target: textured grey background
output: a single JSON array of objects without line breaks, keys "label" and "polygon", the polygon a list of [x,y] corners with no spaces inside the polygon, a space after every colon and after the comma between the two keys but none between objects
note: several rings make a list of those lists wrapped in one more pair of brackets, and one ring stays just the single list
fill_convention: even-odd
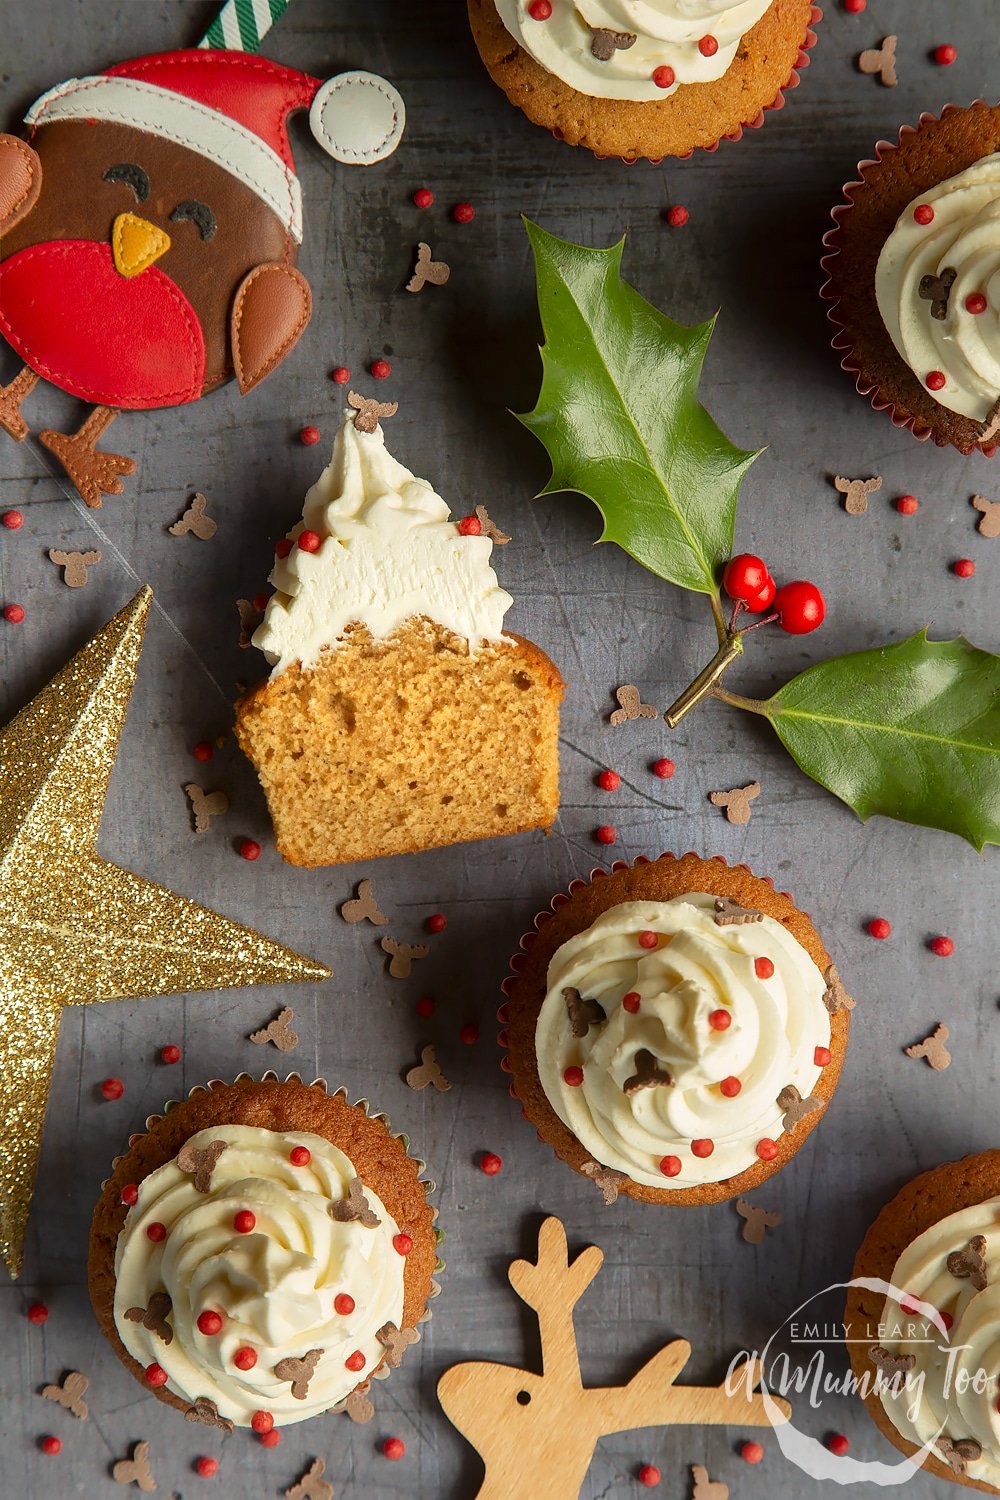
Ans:
[{"label": "textured grey background", "polygon": [[[107,1466],[141,1436],[151,1440],[161,1495],[202,1493],[190,1461],[201,1451],[220,1455],[219,1500],[274,1495],[322,1452],[339,1495],[474,1496],[479,1464],[436,1407],[435,1380],[458,1357],[533,1360],[533,1326],[504,1280],[507,1261],[529,1246],[542,1209],[562,1215],[574,1243],[599,1242],[607,1266],[577,1312],[585,1375],[593,1382],[621,1379],[671,1334],[694,1343],[689,1379],[719,1379],[734,1351],[761,1341],[800,1300],[846,1274],[869,1218],[907,1177],[944,1159],[995,1145],[1000,984],[993,961],[999,866],[948,836],[878,820],[867,827],[793,768],[764,725],[717,705],[704,706],[673,735],[653,721],[609,729],[612,688],[630,680],[662,708],[710,654],[714,638],[705,602],[654,579],[613,548],[592,549],[597,514],[579,497],[530,500],[547,473],[543,453],[506,413],[532,402],[538,375],[532,280],[521,210],[566,237],[604,245],[629,226],[626,274],[655,302],[687,322],[723,308],[703,390],[709,407],[737,443],[770,446],[745,483],[737,537],[785,576],[814,577],[830,601],[826,626],[805,640],[762,632],[732,686],[762,692],[817,658],[898,638],[926,622],[997,650],[999,544],[976,536],[970,494],[1000,494],[1000,467],[920,445],[867,407],[838,368],[817,294],[819,237],[856,160],[922,110],[993,94],[998,53],[991,0],[873,0],[859,19],[831,4],[802,86],[762,130],[687,163],[626,167],[565,148],[514,112],[480,69],[459,4],[295,2],[270,41],[270,55],[323,76],[353,65],[385,71],[405,93],[410,120],[399,154],[368,172],[333,166],[295,126],[307,228],[301,263],[317,294],[314,319],[293,356],[247,400],[230,387],[188,410],[123,416],[107,436],[140,462],[124,496],[91,513],[66,500],[35,445],[0,442],[0,503],[25,509],[25,529],[0,535],[0,600],[24,603],[25,624],[0,627],[0,712],[5,720],[146,580],[157,599],[103,824],[105,854],[333,964],[334,977],[322,986],[114,1003],[65,1013],[22,1282],[0,1288],[6,1331],[1,1377],[4,1495],[44,1500],[114,1494]],[[394,368],[380,395],[400,400],[390,447],[463,513],[481,500],[515,536],[496,564],[516,600],[509,623],[550,650],[570,683],[563,716],[561,818],[551,839],[535,835],[314,874],[286,868],[274,853],[256,779],[231,742],[206,769],[190,759],[194,742],[229,730],[234,684],[261,666],[236,646],[234,599],[263,588],[273,541],[295,518],[334,433],[338,396],[326,375],[339,362],[356,372],[385,350]],[[151,1111],[200,1081],[278,1062],[245,1040],[282,1000],[294,1004],[303,1042],[287,1063],[375,1100],[433,1165],[449,1269],[425,1339],[380,1393],[371,1426],[330,1419],[293,1427],[275,1452],[185,1426],[131,1382],[97,1332],[84,1292],[88,1215],[110,1158]],[[614,821],[618,856],[693,848],[770,872],[815,918],[859,1004],[849,1063],[828,1120],[758,1200],[786,1217],[760,1250],[742,1244],[732,1206],[671,1211],[602,1202],[523,1125],[497,1064],[493,1018],[508,953],[552,893],[600,861],[593,828]],[[214,11],[199,0],[36,0],[6,7],[2,120],[12,128],[31,99],[60,80],[144,52],[195,43]],[[742,1500],[810,1500],[829,1489],[785,1465],[772,1438],[759,1470],[739,1462],[740,1430],[628,1433],[600,1444],[584,1494],[614,1500],[634,1494],[638,1461],[660,1464],[665,1498],[687,1497],[689,1464],[703,1461]],[[360,876],[372,875],[395,934],[415,939],[428,912],[443,910],[450,924],[408,984],[387,978],[373,928],[347,928],[335,911]],[[812,1432],[847,1431],[855,1456],[894,1456],[857,1404],[838,1398],[799,1418]],[[72,1367],[91,1375],[92,1420],[80,1425],[33,1392]],[[196,840],[181,787],[190,777],[230,793],[231,813]],[[454,265],[450,285],[413,298],[400,292],[419,238]],[[900,86],[892,92],[854,70],[855,52],[898,29]],[[399,1071],[431,1040],[455,1086],[448,1095],[410,1093]],[[705,794],[758,776],[764,788],[748,827],[729,827]],[[941,1018],[952,1027],[955,1065],[939,1075],[900,1052]],[[100,546],[105,558],[83,591],[67,591],[44,551]],[[211,543],[166,534],[195,487],[206,492],[220,529]],[[848,518],[827,476],[885,474],[867,517]],[[33,427],[79,419],[75,402],[39,388],[26,410]],[[959,46],[954,68],[935,68],[927,51],[942,39]],[[266,853],[251,866],[233,852],[239,835],[258,837]],[[377,1449],[388,1433],[407,1440],[406,1460],[390,1465]],[[863,925],[876,912],[893,920],[891,941],[873,943]],[[489,1180],[474,1165],[483,1148],[502,1153],[504,1173]],[[44,1329],[28,1326],[22,1311],[39,1294],[52,1310]],[[623,775],[617,796],[598,792],[593,777],[607,763]],[[113,1072],[127,1084],[121,1102],[104,1103],[96,1084]],[[936,931],[956,938],[954,958],[934,959],[925,942]],[[692,213],[687,229],[668,230],[661,211],[681,200]],[[447,208],[467,197],[478,209],[472,226],[454,226]],[[900,519],[890,502],[906,490],[922,498],[918,516]],[[654,780],[647,763],[666,753],[678,763],[673,781]],[[322,428],[323,447],[304,450],[294,436],[305,421]],[[59,1459],[41,1457],[35,1442],[47,1430],[64,1437]],[[409,194],[426,182],[438,196],[432,211],[417,213]],[[923,1477],[908,1487],[914,1500],[949,1492]],[[948,563],[972,555],[977,577],[957,581]],[[432,1022],[414,1015],[422,992],[438,997]],[[182,1065],[159,1065],[160,1045],[182,1045]],[[474,1048],[457,1039],[466,1021],[482,1028]]]}]

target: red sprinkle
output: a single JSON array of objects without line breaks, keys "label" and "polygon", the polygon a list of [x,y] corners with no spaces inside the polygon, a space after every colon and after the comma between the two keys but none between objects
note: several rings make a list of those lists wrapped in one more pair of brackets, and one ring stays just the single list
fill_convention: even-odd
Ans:
[{"label": "red sprinkle", "polygon": [[223,1323],[222,1317],[215,1310],[207,1309],[200,1313],[197,1319],[197,1328],[203,1335],[211,1337],[219,1333]]},{"label": "red sprinkle", "polygon": [[950,44],[943,44],[936,47],[932,54],[934,62],[941,66],[950,66],[957,60],[957,50],[955,46]]},{"label": "red sprinkle", "polygon": [[355,1309],[356,1304],[354,1299],[350,1294],[344,1293],[339,1293],[334,1300],[334,1309],[337,1314],[341,1316],[349,1316]]},{"label": "red sprinkle", "polygon": [[366,1359],[363,1353],[359,1350],[353,1352],[345,1361],[345,1367],[352,1372],[358,1372],[363,1369],[366,1363]]},{"label": "red sprinkle", "polygon": [[258,1356],[256,1350],[250,1346],[242,1346],[235,1351],[233,1358],[234,1365],[242,1371],[248,1371],[256,1365]]},{"label": "red sprinkle", "polygon": [[478,1027],[473,1023],[467,1023],[460,1030],[459,1036],[462,1043],[469,1046],[474,1045],[478,1042],[480,1033]]},{"label": "red sprinkle", "polygon": [[274,552],[279,559],[286,559],[292,550],[293,544],[291,539],[286,537],[278,540],[275,545]]},{"label": "red sprinkle", "polygon": [[935,215],[935,210],[931,204],[918,204],[914,210],[913,216],[915,221],[922,226],[926,226],[933,222]]},{"label": "red sprinkle", "polygon": [[675,764],[673,760],[668,758],[661,758],[653,762],[650,768],[655,776],[661,779],[669,779],[675,774]]},{"label": "red sprinkle", "polygon": [[691,1141],[691,1150],[693,1155],[702,1159],[710,1157],[713,1153],[715,1148],[714,1141],[709,1138],[699,1138]]},{"label": "red sprinkle", "polygon": [[239,854],[245,860],[253,862],[259,859],[262,851],[260,844],[256,841],[248,838],[242,840],[239,846]]},{"label": "red sprinkle", "polygon": [[844,0],[844,9],[851,14],[861,14],[866,8],[867,0]]},{"label": "red sprinkle", "polygon": [[252,1211],[245,1209],[237,1212],[233,1218],[233,1227],[236,1232],[242,1234],[250,1234],[256,1227],[256,1216]]},{"label": "red sprinkle", "polygon": [[455,222],[462,224],[470,223],[475,218],[475,210],[473,205],[468,202],[460,202],[453,207],[452,212],[452,217]]},{"label": "red sprinkle", "polygon": [[662,1158],[659,1163],[659,1169],[664,1176],[673,1177],[679,1175],[682,1169],[681,1159],[674,1155],[667,1155]]},{"label": "red sprinkle", "polygon": [[425,187],[416,190],[413,194],[412,201],[418,209],[426,209],[432,206],[434,202],[434,193],[429,189]]},{"label": "red sprinkle", "polygon": [[8,623],[15,624],[22,623],[25,617],[25,610],[20,604],[9,604],[4,607],[3,614],[5,619]]},{"label": "red sprinkle", "polygon": [[612,825],[601,825],[595,831],[595,837],[597,841],[603,845],[610,845],[615,843],[617,838],[617,829]]},{"label": "red sprinkle", "polygon": [[490,1152],[483,1152],[479,1161],[480,1170],[487,1175],[497,1175],[502,1169],[502,1158],[497,1154]]},{"label": "red sprinkle", "polygon": [[837,1456],[843,1456],[848,1452],[850,1445],[849,1440],[846,1435],[838,1433],[829,1434],[827,1441],[827,1445],[830,1452]]},{"label": "red sprinkle", "polygon": [[732,1015],[727,1009],[719,1008],[709,1014],[708,1019],[709,1025],[714,1029],[718,1031],[723,1031],[728,1030],[732,1023]]},{"label": "red sprinkle", "polygon": [[600,773],[597,779],[597,783],[600,788],[607,792],[613,792],[618,790],[621,783],[621,779],[618,773],[610,769],[606,769]]},{"label": "red sprinkle", "polygon": [[302,531],[297,538],[297,544],[300,550],[309,553],[314,553],[318,551],[322,544],[322,539],[319,534],[314,531],[306,529]]},{"label": "red sprinkle", "polygon": [[575,1088],[581,1086],[584,1079],[584,1075],[582,1067],[575,1065],[571,1065],[564,1070],[563,1079],[567,1086]]},{"label": "red sprinkle", "polygon": [[157,1388],[161,1387],[167,1383],[168,1377],[167,1373],[162,1366],[155,1362],[146,1367],[144,1375],[147,1384],[153,1388]]},{"label": "red sprinkle", "polygon": [[747,1441],[741,1446],[740,1455],[744,1462],[753,1465],[759,1464],[764,1458],[764,1450],[763,1445],[755,1441]]},{"label": "red sprinkle", "polygon": [[877,917],[870,920],[867,925],[867,929],[871,937],[880,940],[887,939],[890,935],[892,930],[890,921],[883,917]]},{"label": "red sprinkle", "polygon": [[735,1097],[741,1092],[742,1084],[739,1078],[731,1075],[723,1079],[719,1084],[719,1088],[724,1097],[731,1098]]},{"label": "red sprinkle", "polygon": [[436,1002],[434,997],[426,996],[419,999],[416,1003],[415,1009],[418,1016],[425,1019],[429,1018],[434,1014],[436,1007]]},{"label": "red sprinkle", "polygon": [[302,428],[299,433],[299,439],[302,444],[306,446],[311,446],[315,445],[320,441],[321,435],[319,429],[311,424]]},{"label": "red sprinkle", "polygon": [[975,562],[971,559],[967,558],[962,558],[955,561],[952,565],[952,571],[960,578],[968,578],[974,575],[976,570]]},{"label": "red sprinkle", "polygon": [[698,44],[699,50],[704,57],[713,57],[718,52],[718,41],[713,35],[706,35],[699,40]]},{"label": "red sprinkle", "polygon": [[210,742],[203,740],[195,745],[192,752],[195,759],[202,763],[207,763],[213,758],[214,750]]},{"label": "red sprinkle", "polygon": [[166,1065],[173,1065],[177,1063],[181,1060],[182,1054],[181,1048],[174,1044],[170,1044],[163,1047],[160,1052],[160,1061]]},{"label": "red sprinkle", "polygon": [[194,1467],[199,1477],[206,1478],[214,1477],[217,1473],[219,1468],[219,1461],[213,1457],[207,1456],[201,1456],[196,1459]]},{"label": "red sprinkle", "polygon": [[954,1319],[952,1315],[943,1310],[939,1312],[939,1316],[943,1324],[946,1331],[950,1331],[954,1323]]},{"label": "red sprinkle", "polygon": [[388,360],[381,358],[377,358],[370,363],[370,372],[373,378],[380,379],[385,379],[389,377],[391,373],[391,366]]},{"label": "red sprinkle", "polygon": [[39,1446],[42,1452],[49,1456],[56,1456],[61,1452],[62,1446],[62,1442],[57,1436],[51,1435],[47,1435],[40,1438]]},{"label": "red sprinkle", "polygon": [[654,932],[650,930],[645,930],[639,933],[638,938],[639,945],[644,949],[651,950],[657,948],[659,940],[658,935]]},{"label": "red sprinkle", "polygon": [[552,14],[552,7],[551,0],[532,0],[527,10],[533,20],[541,22],[549,20]]},{"label": "red sprinkle", "polygon": [[155,1221],[146,1226],[146,1235],[153,1243],[159,1243],[165,1240],[167,1236],[167,1230],[165,1224]]},{"label": "red sprinkle", "polygon": [[275,1448],[281,1443],[281,1434],[278,1429],[273,1428],[260,1435],[260,1441],[261,1445],[267,1448]]},{"label": "red sprinkle", "polygon": [[311,1161],[311,1151],[307,1148],[301,1145],[297,1145],[290,1150],[289,1157],[291,1164],[297,1167],[303,1167],[308,1165]]},{"label": "red sprinkle", "polygon": [[130,1207],[135,1205],[138,1199],[139,1188],[137,1184],[127,1184],[123,1186],[120,1197],[123,1204]]},{"label": "red sprinkle", "polygon": [[263,1410],[259,1410],[253,1413],[251,1420],[251,1426],[253,1431],[259,1435],[269,1434],[272,1430],[274,1426],[274,1418],[271,1413]]},{"label": "red sprinkle", "polygon": [[413,1241],[410,1235],[402,1232],[393,1237],[393,1246],[397,1253],[405,1257],[410,1253],[413,1247]]},{"label": "red sprinkle", "polygon": [[940,957],[948,957],[953,954],[955,946],[954,941],[949,937],[942,934],[931,939],[929,943],[930,950],[936,955]]},{"label": "red sprinkle", "polygon": [[667,224],[671,227],[683,227],[688,223],[690,215],[688,209],[682,204],[671,205],[666,211],[665,216]]},{"label": "red sprinkle", "polygon": [[981,314],[987,310],[988,304],[988,298],[981,292],[975,292],[968,295],[965,302],[965,308],[970,314],[977,315]]},{"label": "red sprinkle", "polygon": [[439,934],[445,930],[447,926],[447,919],[442,913],[435,913],[428,917],[425,924],[427,931],[433,934]]},{"label": "red sprinkle", "polygon": [[6,530],[18,530],[23,526],[24,518],[22,513],[15,509],[11,509],[4,512],[0,516],[0,522]]},{"label": "red sprinkle", "polygon": [[779,1149],[776,1142],[772,1139],[768,1138],[762,1138],[756,1145],[756,1153],[759,1159],[765,1162],[773,1161],[776,1157]]},{"label": "red sprinkle", "polygon": [[383,1451],[384,1455],[388,1460],[397,1461],[403,1458],[406,1450],[404,1441],[397,1437],[390,1437],[385,1440],[383,1444]]},{"label": "red sprinkle", "polygon": [[457,523],[457,528],[460,534],[464,536],[479,536],[482,531],[482,525],[480,519],[475,515],[469,515],[460,519]]},{"label": "red sprinkle", "polygon": [[35,1325],[42,1325],[48,1320],[49,1314],[49,1310],[45,1304],[41,1302],[36,1302],[29,1305],[26,1312],[26,1316],[29,1322]]},{"label": "red sprinkle", "polygon": [[822,1046],[817,1046],[814,1050],[814,1064],[820,1068],[828,1066],[831,1060],[831,1052],[829,1048]]},{"label": "red sprinkle", "polygon": [[656,1466],[651,1464],[642,1464],[637,1472],[638,1482],[645,1487],[651,1488],[659,1485],[662,1477],[660,1469]]},{"label": "red sprinkle", "polygon": [[350,371],[347,367],[339,366],[332,371],[332,378],[335,383],[342,385],[349,383],[350,379]]},{"label": "red sprinkle", "polygon": [[898,498],[895,503],[896,508],[899,513],[903,515],[910,515],[915,514],[919,507],[919,501],[914,495],[906,494]]},{"label": "red sprinkle", "polygon": [[125,1086],[121,1079],[112,1076],[104,1080],[100,1085],[100,1090],[104,1098],[109,1101],[113,1101],[122,1097],[125,1091]]},{"label": "red sprinkle", "polygon": [[675,71],[668,65],[660,65],[652,73],[652,80],[657,87],[664,89],[671,88],[675,81]]},{"label": "red sprinkle", "polygon": [[765,956],[756,957],[754,961],[755,972],[756,976],[762,980],[767,980],[771,978],[776,970],[773,961],[769,958]]},{"label": "red sprinkle", "polygon": [[938,370],[932,370],[927,375],[925,381],[927,388],[933,391],[938,391],[944,388],[947,382],[945,374]]},{"label": "red sprinkle", "polygon": [[623,996],[622,1003],[623,1008],[633,1015],[639,1011],[641,1000],[641,995],[637,992],[628,992]]}]

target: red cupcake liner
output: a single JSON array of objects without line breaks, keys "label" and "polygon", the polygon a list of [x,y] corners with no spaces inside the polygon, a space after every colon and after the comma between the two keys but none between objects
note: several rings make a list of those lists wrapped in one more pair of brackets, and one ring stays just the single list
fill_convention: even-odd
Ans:
[{"label": "red cupcake liner", "polygon": [[[868,377],[854,357],[854,344],[837,313],[842,297],[832,289],[835,263],[840,252],[838,240],[845,219],[853,207],[856,192],[867,187],[866,172],[881,164],[886,155],[896,150],[905,138],[916,135],[927,123],[938,123],[951,111],[965,111],[963,106],[947,103],[937,115],[929,111],[922,112],[916,125],[901,125],[895,142],[882,139],[875,144],[873,157],[864,159],[856,165],[857,177],[842,185],[843,201],[830,211],[835,225],[823,234],[822,243],[827,252],[820,258],[820,265],[827,277],[820,289],[820,298],[831,305],[826,309],[828,319],[836,331],[830,345],[841,356],[840,367],[852,377],[858,394],[867,399],[875,411],[886,413],[897,428],[909,430],[918,441],[924,442],[932,438],[940,447],[955,446],[936,436],[934,427],[925,424],[915,416],[899,412],[893,402],[880,397],[878,383]],[[1000,445],[999,440],[984,446],[980,443],[974,450],[992,458]],[[986,103],[981,99],[975,99],[973,105]]]}]

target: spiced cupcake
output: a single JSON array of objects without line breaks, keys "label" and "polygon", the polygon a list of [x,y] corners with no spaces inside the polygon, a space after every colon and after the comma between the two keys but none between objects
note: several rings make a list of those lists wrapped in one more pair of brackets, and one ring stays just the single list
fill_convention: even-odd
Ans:
[{"label": "spiced cupcake", "polygon": [[260,1082],[243,1075],[231,1084],[213,1082],[151,1119],[116,1164],[94,1212],[88,1273],[91,1299],[100,1325],[122,1362],[149,1391],[193,1421],[224,1428],[251,1427],[259,1434],[332,1410],[347,1409],[361,1421],[372,1413],[364,1391],[399,1362],[436,1290],[437,1238],[422,1167],[383,1118],[324,1086],[268,1074]]},{"label": "spiced cupcake", "polygon": [[722,860],[666,855],[577,881],[540,916],[513,960],[500,1015],[513,1091],[539,1134],[576,1171],[597,1182],[609,1200],[620,1193],[645,1202],[686,1204],[721,1201],[755,1188],[788,1163],[821,1118],[833,1094],[845,1055],[852,1004],[810,919],[769,882]]},{"label": "spiced cupcake", "polygon": [[739,139],[744,128],[761,125],[765,111],[782,106],[785,91],[794,87],[815,38],[812,28],[823,14],[808,0],[706,0],[694,7],[685,0],[467,0],[473,36],[487,70],[509,99],[532,120],[569,144],[585,146],[597,155],[629,159],[689,156],[695,148],[713,149],[722,138]]},{"label": "spiced cupcake", "polygon": [[833,211],[836,227],[825,235],[827,282],[823,290],[837,334],[832,342],[861,394],[917,437],[969,454],[977,449],[991,455],[1000,439],[1000,108],[978,102],[967,108],[947,107],[939,118],[924,114],[916,127],[902,127],[897,144],[878,142],[875,159],[859,164],[857,181],[844,186],[845,201]]},{"label": "spiced cupcake", "polygon": [[997,1406],[1000,1359],[1000,1151],[993,1150],[938,1167],[911,1180],[879,1213],[857,1254],[845,1317],[845,1335],[859,1391],[873,1420],[893,1445],[935,1475],[990,1494],[1000,1494],[1000,1419]]}]

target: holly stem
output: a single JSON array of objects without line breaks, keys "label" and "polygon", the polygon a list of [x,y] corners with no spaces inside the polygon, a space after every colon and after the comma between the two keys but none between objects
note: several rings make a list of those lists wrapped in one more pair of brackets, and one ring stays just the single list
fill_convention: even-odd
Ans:
[{"label": "holly stem", "polygon": [[727,628],[719,596],[714,593],[709,595],[710,601],[719,641],[722,647],[730,638],[731,628]]},{"label": "holly stem", "polygon": [[709,689],[710,695],[732,706],[755,714],[767,716],[767,708],[764,701],[750,698],[737,694],[732,693],[722,687],[719,683],[715,681]]},{"label": "holly stem", "polygon": [[675,728],[684,716],[711,691],[715,690],[715,685],[729,666],[743,654],[741,634],[727,634],[714,657],[665,712],[664,718],[670,729]]}]

